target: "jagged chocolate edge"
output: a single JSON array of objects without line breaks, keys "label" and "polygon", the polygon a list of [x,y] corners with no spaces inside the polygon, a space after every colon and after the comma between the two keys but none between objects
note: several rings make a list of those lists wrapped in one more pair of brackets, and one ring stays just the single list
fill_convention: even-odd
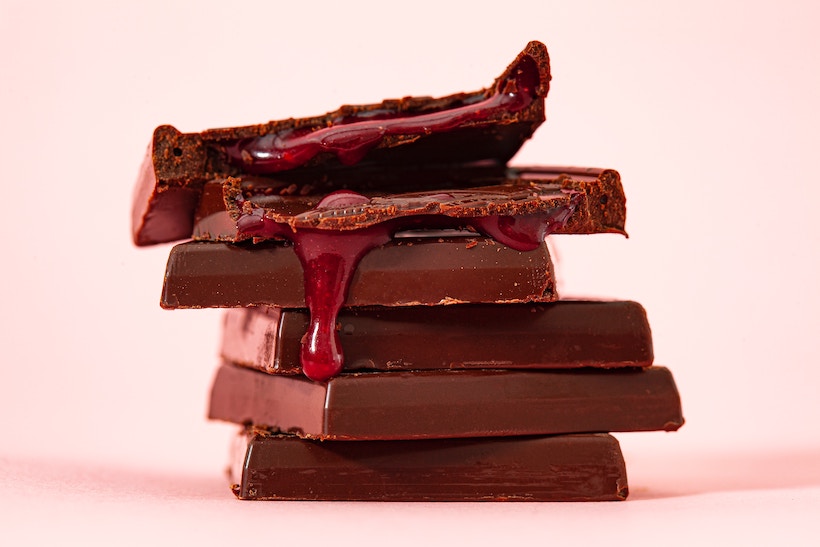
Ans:
[{"label": "jagged chocolate edge", "polygon": [[294,211],[293,202],[304,202],[302,197],[268,196],[257,186],[254,193],[246,193],[241,179],[227,178],[223,189],[227,208],[234,221],[254,210],[262,209],[265,217],[277,223],[287,224],[293,229],[351,230],[363,228],[393,219],[407,216],[440,215],[456,218],[480,217],[493,215],[508,216],[532,214],[572,203],[576,209],[567,224],[555,233],[625,233],[625,197],[618,173],[612,170],[566,168],[564,173],[533,167],[508,170],[508,178],[500,184],[478,187],[374,196],[366,204],[340,207],[310,208],[294,213],[286,213],[282,210]]},{"label": "jagged chocolate edge", "polygon": [[[510,77],[510,72],[524,56],[529,56],[536,62],[539,72],[539,85],[536,92],[537,100],[512,118],[494,117],[475,124],[483,126],[506,125],[516,122],[530,125],[525,135],[516,146],[516,150],[544,120],[543,100],[549,89],[550,73],[549,58],[545,45],[531,41],[490,87],[471,93],[460,93],[440,98],[420,97],[386,100],[379,104],[363,105],[347,105],[321,116],[273,121],[263,124],[239,127],[207,130],[200,133],[182,133],[170,125],[163,125],[156,128],[137,181],[132,208],[132,234],[135,244],[142,246],[168,242],[191,237],[195,212],[205,182],[212,179],[243,175],[238,168],[227,163],[220,149],[221,143],[293,129],[312,127],[325,127],[337,118],[375,110],[389,110],[398,113],[417,114],[457,107],[493,94],[499,83]],[[398,147],[417,141],[419,137],[405,138],[397,136],[385,138],[374,150]],[[299,171],[320,165],[325,159],[319,157],[307,163],[305,167],[293,171]]]}]

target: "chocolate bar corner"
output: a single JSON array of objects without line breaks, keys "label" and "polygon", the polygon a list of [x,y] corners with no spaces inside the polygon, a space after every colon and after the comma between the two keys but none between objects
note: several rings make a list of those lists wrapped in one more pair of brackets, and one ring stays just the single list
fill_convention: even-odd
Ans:
[{"label": "chocolate bar corner", "polygon": [[[511,438],[336,442],[303,441],[293,436],[250,430],[241,432],[237,440],[231,477],[234,494],[244,500],[373,501],[467,501],[480,502],[503,501],[623,501],[628,495],[626,470],[619,444],[612,435],[598,434]],[[356,480],[339,480],[354,475]]]},{"label": "chocolate bar corner", "polygon": [[146,246],[190,237],[194,220],[194,212],[200,200],[201,191],[206,179],[205,172],[206,150],[200,137],[194,134],[182,134],[172,126],[164,125],[156,128],[141,167],[135,190],[132,208],[132,234],[135,245]]}]

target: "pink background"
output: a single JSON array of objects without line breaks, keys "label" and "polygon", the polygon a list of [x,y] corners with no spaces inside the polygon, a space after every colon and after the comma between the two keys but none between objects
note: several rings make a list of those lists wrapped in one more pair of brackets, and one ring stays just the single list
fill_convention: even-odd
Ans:
[{"label": "pink background", "polygon": [[[820,383],[818,177],[820,50],[816,29],[819,13],[813,2],[504,2],[492,5],[415,2],[366,10],[360,1],[276,8],[270,3],[99,2],[35,3],[0,0],[0,152],[6,195],[0,230],[4,237],[1,280],[3,365],[0,369],[0,533],[17,543],[144,544],[193,538],[199,545],[248,541],[263,530],[269,540],[346,544],[509,543],[511,538],[578,544],[604,540],[642,544],[716,542],[807,544],[820,542]],[[318,114],[347,103],[367,103],[410,94],[440,95],[488,86],[530,39],[541,39],[550,49],[554,74],[546,122],[513,162],[611,167],[621,171],[629,202],[628,239],[611,236],[553,238],[563,295],[635,299],[647,308],[653,329],[657,362],[672,368],[681,391],[687,423],[678,433],[619,434],[627,461],[631,500],[620,504],[371,504],[239,503],[232,498],[222,473],[234,427],[204,419],[210,379],[215,369],[220,313],[213,310],[166,312],[157,303],[169,246],[136,250],[128,239],[132,187],[153,127],[167,122],[185,131]]]}]

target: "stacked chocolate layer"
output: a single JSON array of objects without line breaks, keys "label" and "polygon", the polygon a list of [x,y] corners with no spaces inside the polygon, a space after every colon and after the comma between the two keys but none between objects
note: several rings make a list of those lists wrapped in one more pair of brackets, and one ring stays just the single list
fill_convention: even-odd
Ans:
[{"label": "stacked chocolate layer", "polygon": [[437,99],[411,98],[339,110],[320,117],[184,135],[167,126],[157,128],[141,178],[134,208],[134,240],[141,245],[191,238],[171,250],[161,301],[165,308],[226,307],[221,357],[211,396],[209,417],[243,425],[234,469],[234,492],[242,499],[393,500],[617,500],[627,497],[626,471],[614,431],[675,430],[683,423],[677,391],[669,370],[653,365],[651,334],[644,310],[635,302],[556,301],[553,267],[543,238],[550,234],[624,233],[625,201],[618,173],[607,169],[509,168],[505,163],[542,122],[550,75],[546,48],[533,41],[489,89]]}]

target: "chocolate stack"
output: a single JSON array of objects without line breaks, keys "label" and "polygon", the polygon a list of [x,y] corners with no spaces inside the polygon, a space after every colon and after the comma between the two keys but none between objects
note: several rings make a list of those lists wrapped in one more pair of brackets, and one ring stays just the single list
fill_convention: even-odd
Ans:
[{"label": "chocolate stack", "polygon": [[243,425],[233,473],[234,493],[242,499],[357,500],[617,500],[627,497],[626,473],[619,445],[609,432],[677,429],[683,422],[678,394],[669,370],[653,366],[651,334],[644,310],[635,302],[558,301],[545,235],[552,234],[624,233],[625,199],[618,174],[610,169],[512,168],[506,163],[542,122],[550,75],[546,47],[532,41],[489,89],[435,99],[414,97],[363,106],[347,106],[323,116],[187,134],[165,125],[155,131],[134,201],[134,238],[138,246],[192,238],[171,249],[161,301],[165,308],[226,307],[221,358],[211,394],[209,417]]}]

